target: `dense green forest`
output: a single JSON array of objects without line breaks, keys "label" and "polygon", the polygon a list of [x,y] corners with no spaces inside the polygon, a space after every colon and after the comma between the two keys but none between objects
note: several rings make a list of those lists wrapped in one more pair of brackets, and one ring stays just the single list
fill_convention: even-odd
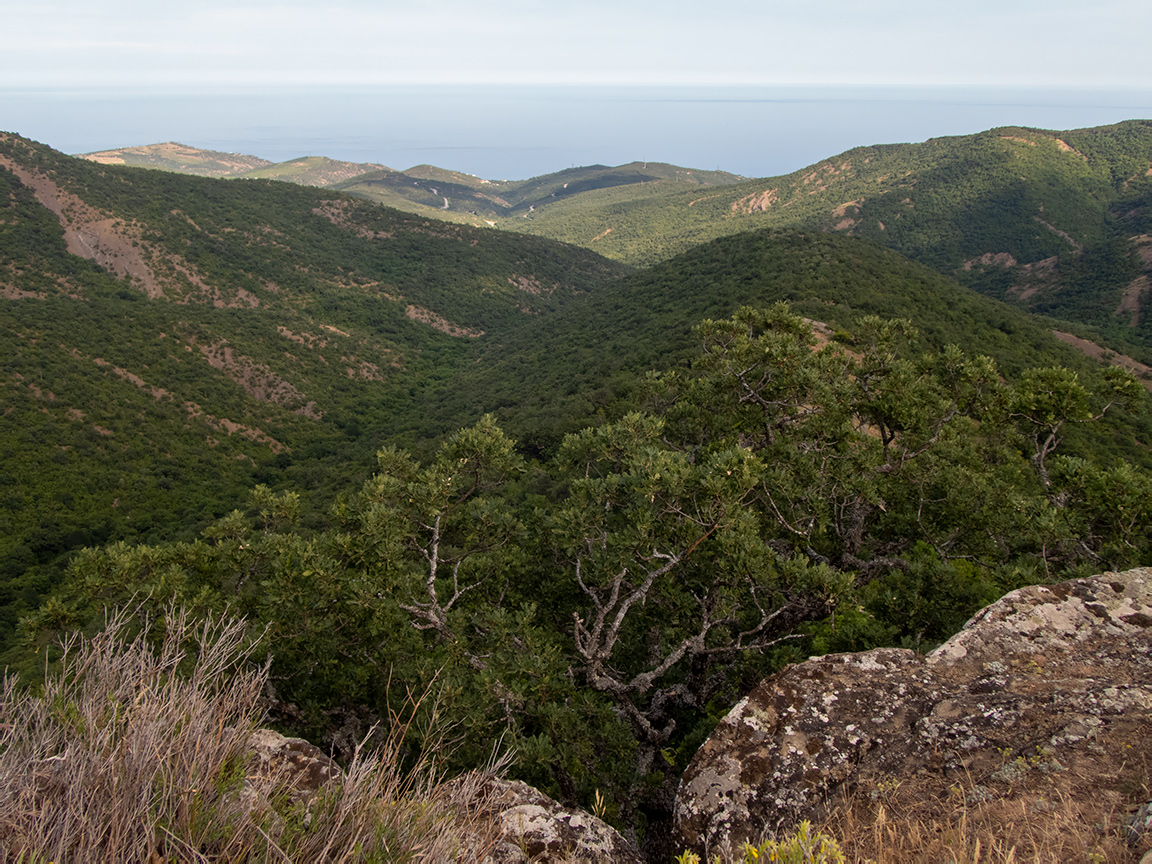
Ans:
[{"label": "dense green forest", "polygon": [[427,716],[411,727],[414,748],[434,715],[456,732],[452,767],[482,765],[496,747],[515,752],[514,774],[567,801],[592,804],[659,853],[679,773],[721,716],[768,671],[814,653],[892,645],[924,648],[945,639],[981,606],[1019,585],[1148,562],[1152,548],[1152,457],[1146,389],[1125,371],[1089,360],[1051,336],[1051,321],[982,295],[867,237],[775,227],[717,238],[639,271],[556,241],[433,221],[334,192],[266,181],[214,180],[80,161],[11,135],[0,138],[0,339],[4,339],[0,596],[6,664],[33,677],[59,633],[100,626],[106,607],[136,604],[158,622],[172,601],[199,614],[242,613],[270,657],[268,707],[277,723],[345,754],[410,693],[431,690]]}]

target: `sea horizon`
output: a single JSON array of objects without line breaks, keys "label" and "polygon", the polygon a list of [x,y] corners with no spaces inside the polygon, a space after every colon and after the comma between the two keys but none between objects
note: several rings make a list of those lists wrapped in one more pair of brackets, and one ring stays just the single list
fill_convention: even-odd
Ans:
[{"label": "sea horizon", "polygon": [[1119,88],[814,85],[404,85],[386,87],[202,88],[0,88],[0,127],[72,154],[173,141],[200,148],[247,154],[278,162],[307,155],[381,164],[400,170],[426,163],[491,179],[519,180],[582,165],[651,161],[757,177],[786,174],[857,146],[911,142],[1010,125],[1063,130],[1152,118],[1152,89]]}]

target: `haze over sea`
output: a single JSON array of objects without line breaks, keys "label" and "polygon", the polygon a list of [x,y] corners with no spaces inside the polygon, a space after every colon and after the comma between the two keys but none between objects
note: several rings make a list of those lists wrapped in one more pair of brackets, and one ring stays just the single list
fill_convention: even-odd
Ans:
[{"label": "haze over sea", "polygon": [[790,86],[639,86],[403,85],[384,88],[195,92],[0,89],[0,126],[72,154],[173,140],[201,148],[256,155],[276,162],[308,154],[360,162],[377,162],[401,170],[425,162],[491,179],[522,179],[579,165],[656,161],[703,169],[720,169],[751,177],[785,174],[855,146],[923,140],[932,137],[973,133],[1004,124],[1066,130],[1152,116],[1152,90],[1033,88]]}]

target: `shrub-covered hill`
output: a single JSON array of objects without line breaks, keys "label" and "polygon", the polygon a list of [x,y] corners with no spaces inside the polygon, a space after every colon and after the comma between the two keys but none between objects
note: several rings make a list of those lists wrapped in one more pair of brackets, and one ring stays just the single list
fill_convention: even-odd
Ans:
[{"label": "shrub-covered hill", "polygon": [[547,240],[455,226],[402,214],[336,193],[262,181],[231,182],[97,164],[65,156],[14,134],[0,137],[0,452],[0,631],[10,635],[17,611],[34,606],[71,550],[119,538],[161,539],[193,532],[233,506],[237,495],[260,479],[320,494],[364,470],[380,441],[414,424],[415,395],[474,359],[480,343],[557,309],[617,276],[624,268],[587,251]]},{"label": "shrub-covered hill", "polygon": [[[636,397],[640,374],[648,368],[667,368],[686,361],[699,346],[691,328],[703,318],[724,318],[744,305],[762,306],[785,300],[797,313],[826,325],[829,333],[853,331],[865,315],[909,319],[919,332],[923,350],[940,350],[953,343],[970,353],[989,355],[1004,375],[1014,381],[1029,367],[1059,365],[1077,369],[1089,379],[1099,374],[1099,366],[1052,335],[1052,322],[973,292],[926,267],[867,240],[839,234],[767,228],[715,240],[624,278],[609,290],[589,294],[552,316],[538,318],[508,337],[486,343],[476,363],[430,393],[426,415],[430,430],[453,419],[494,411],[508,429],[547,450],[564,434],[577,430],[591,418],[615,416]],[[1140,464],[1152,465],[1152,431],[1143,420],[1125,418],[1123,423],[1095,430],[1079,444],[1095,454],[1122,454]]]},{"label": "shrub-covered hill", "polygon": [[388,170],[360,175],[333,187],[399,209],[476,225],[501,226],[519,232],[538,209],[562,202],[579,202],[587,195],[595,195],[598,202],[619,195],[629,198],[659,196],[673,192],[738,183],[746,178],[726,172],[697,170],[663,163],[635,162],[613,167],[598,165],[577,167],[525,180],[489,180],[425,165],[399,172]]},{"label": "shrub-covered hill", "polygon": [[1152,120],[1134,120],[1106,127],[1056,132],[1025,128],[999,128],[973,135],[932,139],[922,143],[859,147],[786,176],[761,179],[715,189],[653,195],[643,188],[588,193],[573,199],[539,204],[519,229],[587,246],[613,258],[639,265],[665,259],[705,240],[761,227],[799,227],[864,236],[926,264],[978,290],[1035,311],[1109,328],[1116,337],[1152,346],[1152,319],[1143,308],[1150,259],[1146,230],[1139,226],[1152,185]]}]

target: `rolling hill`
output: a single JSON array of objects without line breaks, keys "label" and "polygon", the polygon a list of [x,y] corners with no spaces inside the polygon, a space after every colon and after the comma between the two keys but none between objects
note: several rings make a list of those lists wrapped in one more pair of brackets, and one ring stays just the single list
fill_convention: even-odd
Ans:
[{"label": "rolling hill", "polygon": [[700,242],[761,227],[790,227],[843,233],[867,238],[925,264],[975,290],[1029,310],[1076,323],[1091,323],[1119,343],[1152,348],[1152,317],[1146,309],[1152,258],[1148,236],[1152,182],[1152,121],[1136,120],[1106,127],[1058,132],[1021,128],[1000,128],[974,135],[934,139],[921,143],[856,148],[786,176],[749,181],[701,193],[675,192],[656,196],[632,189],[590,192],[575,199],[539,206],[517,229],[589,247],[611,258],[638,265],[664,260]]},{"label": "rolling hill", "polygon": [[18,608],[29,608],[47,590],[70,550],[109,540],[186,536],[235,506],[239,494],[261,478],[323,497],[368,466],[382,440],[402,440],[420,421],[418,393],[475,359],[477,345],[617,278],[626,269],[587,251],[546,240],[434,222],[322,190],[266,181],[225,181],[99,164],[69,157],[14,135],[0,136],[0,332],[4,410],[0,417],[0,554],[7,633]]}]

